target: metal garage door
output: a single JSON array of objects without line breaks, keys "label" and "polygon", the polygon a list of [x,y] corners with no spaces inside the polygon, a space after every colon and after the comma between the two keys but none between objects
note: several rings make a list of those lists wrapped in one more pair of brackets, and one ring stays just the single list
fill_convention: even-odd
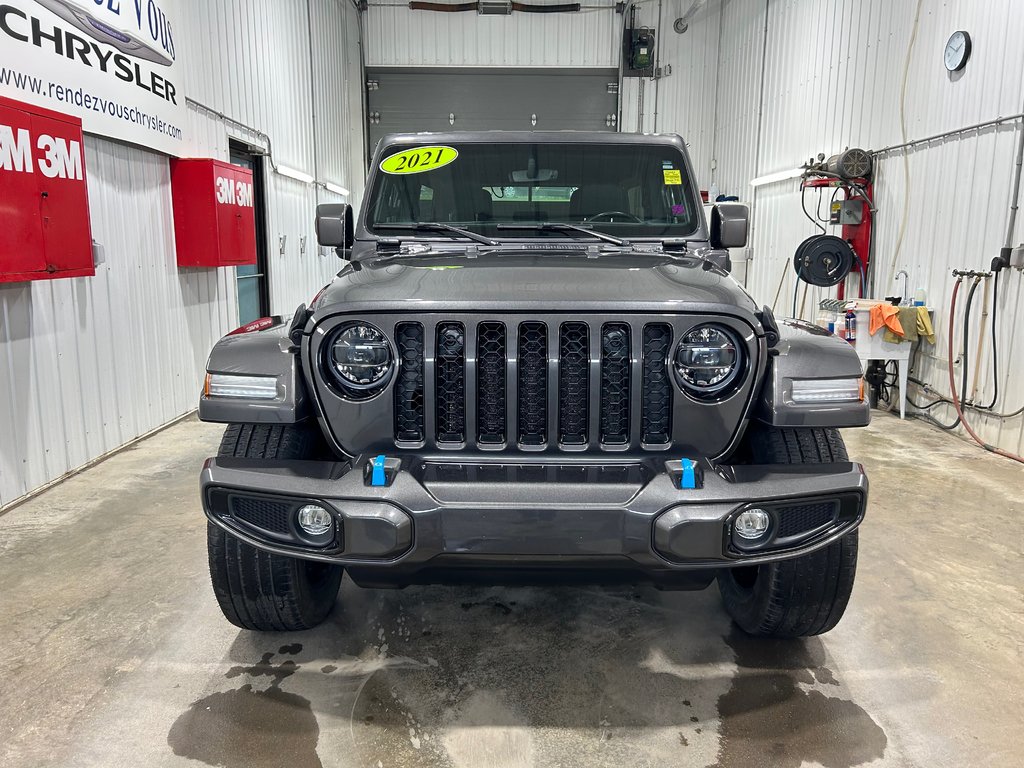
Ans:
[{"label": "metal garage door", "polygon": [[470,130],[614,130],[617,110],[617,73],[613,70],[467,70],[379,69],[368,71],[368,109],[371,146],[384,134],[395,132]]}]

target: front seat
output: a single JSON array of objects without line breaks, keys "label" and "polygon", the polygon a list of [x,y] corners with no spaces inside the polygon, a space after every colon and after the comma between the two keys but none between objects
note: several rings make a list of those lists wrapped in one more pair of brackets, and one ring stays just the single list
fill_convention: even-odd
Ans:
[{"label": "front seat", "polygon": [[601,213],[616,211],[629,213],[629,203],[626,191],[616,184],[601,184],[592,186],[582,187],[573,192],[570,198],[570,216],[573,220],[582,221]]},{"label": "front seat", "polygon": [[459,220],[471,222],[486,222],[493,220],[493,203],[491,194],[484,188],[472,188],[465,191],[461,197],[460,202]]}]

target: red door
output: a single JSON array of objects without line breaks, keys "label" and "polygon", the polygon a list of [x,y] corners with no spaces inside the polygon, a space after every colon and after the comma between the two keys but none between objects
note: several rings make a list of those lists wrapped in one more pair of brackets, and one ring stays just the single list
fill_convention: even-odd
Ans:
[{"label": "red door", "polygon": [[87,191],[85,180],[85,161],[80,128],[72,124],[34,114],[32,118],[32,130],[37,146],[37,178],[39,189],[39,210],[48,271],[69,271],[91,268],[93,263]]},{"label": "red door", "polygon": [[217,209],[221,262],[226,265],[254,264],[256,260],[255,231],[255,220],[252,187],[252,172],[231,164],[218,162],[215,166],[218,186]]},{"label": "red door", "polygon": [[80,119],[0,97],[0,282],[94,275],[83,140]]},{"label": "red door", "polygon": [[0,223],[0,282],[7,275],[45,271],[46,267],[40,218],[40,196],[35,163],[35,144],[33,137],[31,116],[26,112],[0,104]]}]

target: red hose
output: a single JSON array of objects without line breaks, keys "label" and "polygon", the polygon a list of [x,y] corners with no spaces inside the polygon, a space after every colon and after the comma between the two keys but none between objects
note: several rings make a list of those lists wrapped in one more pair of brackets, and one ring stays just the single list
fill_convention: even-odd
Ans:
[{"label": "red hose", "polygon": [[954,369],[954,336],[956,300],[963,277],[958,276],[953,289],[950,306],[948,334],[948,371],[952,402],[961,423],[970,436],[985,450],[1024,464],[1024,457],[1003,450],[984,442],[971,427],[966,419],[958,397]]}]

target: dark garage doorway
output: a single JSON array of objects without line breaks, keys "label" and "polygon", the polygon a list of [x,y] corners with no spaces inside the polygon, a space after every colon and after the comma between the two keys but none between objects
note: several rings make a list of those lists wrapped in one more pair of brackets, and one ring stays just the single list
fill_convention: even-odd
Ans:
[{"label": "dark garage doorway", "polygon": [[243,325],[270,314],[269,287],[267,277],[267,253],[265,192],[263,156],[254,152],[246,145],[232,140],[229,145],[230,151],[230,162],[251,170],[253,174],[253,189],[255,212],[257,264],[236,267],[236,280],[239,315],[239,324]]},{"label": "dark garage doorway", "polygon": [[397,132],[495,130],[568,130],[615,131],[618,105],[617,71],[600,69],[520,69],[510,70],[393,68],[368,70],[368,127],[372,147],[384,134]]}]

